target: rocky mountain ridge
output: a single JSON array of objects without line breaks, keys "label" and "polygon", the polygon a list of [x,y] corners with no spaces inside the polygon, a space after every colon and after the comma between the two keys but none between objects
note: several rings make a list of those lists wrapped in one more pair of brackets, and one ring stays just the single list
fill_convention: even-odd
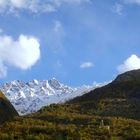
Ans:
[{"label": "rocky mountain ridge", "polygon": [[76,88],[72,88],[61,83],[57,80],[54,78],[50,80],[41,80],[43,81],[35,80],[31,81],[26,83],[22,81],[17,80],[7,83],[4,84],[1,88],[1,89],[5,95],[13,105],[20,115],[25,115],[30,113],[35,112],[42,108],[43,106],[47,106],[53,103],[61,103],[78,96],[80,96],[87,92],[88,92],[93,89],[97,86],[101,86],[100,85],[92,86],[84,86]]}]

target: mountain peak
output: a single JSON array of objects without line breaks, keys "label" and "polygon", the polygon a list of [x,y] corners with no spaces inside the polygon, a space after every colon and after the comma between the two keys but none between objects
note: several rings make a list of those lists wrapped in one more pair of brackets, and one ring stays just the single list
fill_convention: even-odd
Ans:
[{"label": "mountain peak", "polygon": [[61,88],[62,85],[61,85],[59,81],[54,78],[53,78],[47,81],[49,82],[47,83],[51,84],[49,85],[57,89]]},{"label": "mountain peak", "polygon": [[38,111],[41,107],[49,105],[53,103],[61,103],[78,96],[80,96],[94,88],[93,86],[87,86],[79,88],[72,88],[61,83],[55,78],[53,78],[49,80],[37,80],[35,79],[29,82],[25,83],[21,81],[17,80],[15,80],[6,84],[4,84],[1,88],[1,89],[7,98],[9,99],[20,115],[23,115]]},{"label": "mountain peak", "polygon": [[39,84],[39,81],[35,79],[32,81],[32,82],[37,85]]}]

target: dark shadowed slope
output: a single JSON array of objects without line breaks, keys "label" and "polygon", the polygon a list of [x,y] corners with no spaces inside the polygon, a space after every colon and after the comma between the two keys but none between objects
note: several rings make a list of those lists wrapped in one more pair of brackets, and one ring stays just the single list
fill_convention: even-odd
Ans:
[{"label": "dark shadowed slope", "polygon": [[2,123],[13,118],[13,117],[18,115],[18,114],[12,105],[8,100],[3,94],[0,90],[0,123]]},{"label": "dark shadowed slope", "polygon": [[120,75],[111,83],[103,87],[99,88],[96,89],[80,97],[78,97],[70,101],[69,103],[79,105],[79,110],[81,110],[85,113],[98,115],[109,116],[119,116],[136,119],[140,119],[140,70],[133,70],[135,71],[130,71]]}]

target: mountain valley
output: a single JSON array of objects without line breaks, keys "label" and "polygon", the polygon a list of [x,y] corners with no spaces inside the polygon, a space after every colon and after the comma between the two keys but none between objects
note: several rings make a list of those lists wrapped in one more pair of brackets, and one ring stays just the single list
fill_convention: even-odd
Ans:
[{"label": "mountain valley", "polygon": [[[117,76],[117,78],[110,83],[101,87],[96,88],[91,90],[84,94],[83,93],[78,96],[70,98],[66,98],[69,100],[62,100],[66,102],[57,102],[51,103],[47,106],[42,106],[39,111],[22,116],[15,116],[13,120],[7,121],[3,124],[0,125],[0,139],[5,140],[5,139],[10,140],[16,139],[25,140],[73,140],[136,140],[140,140],[140,77],[140,70],[133,70],[135,71],[130,71]],[[59,84],[53,79],[51,86],[59,89],[55,93],[59,94],[59,92],[63,90],[67,94],[72,94],[75,89],[65,86]],[[37,80],[33,82],[37,85]],[[39,93],[37,94],[41,95],[41,89]],[[53,86],[58,85],[60,86]]]}]

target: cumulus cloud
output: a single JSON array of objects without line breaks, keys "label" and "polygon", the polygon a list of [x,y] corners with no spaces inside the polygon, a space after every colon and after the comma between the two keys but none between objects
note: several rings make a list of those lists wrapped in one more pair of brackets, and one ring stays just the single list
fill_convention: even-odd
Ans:
[{"label": "cumulus cloud", "polygon": [[118,72],[121,73],[132,70],[139,69],[140,69],[140,59],[137,55],[133,54],[122,63],[124,64],[119,65],[117,68]]},{"label": "cumulus cloud", "polygon": [[91,62],[83,62],[80,66],[80,68],[85,69],[86,68],[90,68],[94,66],[95,65]]},{"label": "cumulus cloud", "polygon": [[14,40],[11,36],[3,35],[4,36],[0,36],[0,77],[5,77],[7,72],[7,66],[10,65],[19,68],[23,70],[26,70],[30,68],[39,60],[40,56],[40,46],[39,42],[35,37],[31,37],[23,35],[20,35],[18,39],[16,40]]},{"label": "cumulus cloud", "polygon": [[6,12],[7,10],[10,11],[22,9],[25,9],[35,13],[38,12],[53,12],[57,10],[61,5],[66,4],[80,4],[84,2],[90,2],[90,0],[0,0],[0,11],[2,12]]}]

